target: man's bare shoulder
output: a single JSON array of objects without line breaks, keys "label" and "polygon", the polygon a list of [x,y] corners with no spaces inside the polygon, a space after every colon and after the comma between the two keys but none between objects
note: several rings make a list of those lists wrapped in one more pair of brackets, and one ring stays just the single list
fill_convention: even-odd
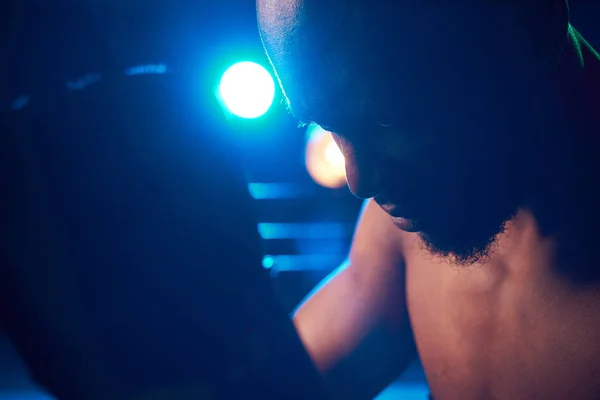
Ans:
[{"label": "man's bare shoulder", "polygon": [[297,311],[294,320],[300,336],[315,364],[339,398],[350,399],[363,399],[372,398],[395,379],[416,355],[405,300],[405,272],[401,249],[402,234],[374,201],[368,200],[364,204],[356,229],[348,260],[316,289]]},{"label": "man's bare shoulder", "polygon": [[396,227],[392,222],[389,216],[371,199],[365,201],[356,228],[349,256],[349,259],[352,265],[361,266],[383,265],[396,266],[403,263],[403,259],[402,252],[405,233]]},{"label": "man's bare shoulder", "polygon": [[556,274],[555,240],[541,235],[532,214],[522,211],[507,226],[506,232],[500,236],[489,257],[480,263],[468,266],[454,266],[449,259],[429,254],[421,245],[418,234],[402,234],[405,269],[406,299],[412,329],[430,388],[435,398],[483,398],[530,399],[599,398],[600,344],[600,291],[597,286],[578,286],[565,281],[562,276]]}]

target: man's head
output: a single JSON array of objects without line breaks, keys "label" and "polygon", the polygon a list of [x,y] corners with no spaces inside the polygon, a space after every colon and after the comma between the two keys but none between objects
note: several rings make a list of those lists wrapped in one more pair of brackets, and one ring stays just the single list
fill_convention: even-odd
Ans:
[{"label": "man's head", "polygon": [[431,252],[453,256],[458,263],[470,263],[486,255],[489,245],[525,199],[533,175],[529,166],[538,162],[535,146],[537,135],[546,122],[542,116],[546,106],[543,84],[557,64],[567,36],[568,14],[565,0],[460,0],[456,1],[408,0],[392,1],[370,0],[258,0],[258,18],[264,45],[273,64],[293,114],[307,123],[316,123],[331,131],[345,156],[349,188],[358,197],[373,197],[402,229],[418,231]]}]

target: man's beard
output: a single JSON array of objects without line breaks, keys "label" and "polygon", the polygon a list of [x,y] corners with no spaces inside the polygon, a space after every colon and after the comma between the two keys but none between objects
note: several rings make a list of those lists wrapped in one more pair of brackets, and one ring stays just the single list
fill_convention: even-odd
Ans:
[{"label": "man's beard", "polygon": [[[428,217],[418,221],[421,229],[419,234],[424,250],[434,256],[442,256],[453,265],[462,266],[485,263],[493,253],[499,236],[505,232],[507,224],[515,215],[520,207],[515,195],[509,196],[506,187],[499,185],[495,189],[479,187],[478,193],[465,193],[469,201],[457,194],[453,195],[455,202],[446,197],[447,202],[444,208],[437,208],[435,212],[424,214]],[[504,197],[498,193],[505,193]]]},{"label": "man's beard", "polygon": [[445,258],[450,264],[463,267],[470,266],[474,264],[482,264],[488,261],[494,250],[497,239],[505,230],[506,221],[511,218],[507,218],[497,225],[490,225],[488,230],[471,231],[469,235],[465,235],[457,234],[449,230],[445,232],[441,230],[433,233],[419,232],[419,236],[421,240],[424,250],[433,256],[437,256]]},{"label": "man's beard", "polygon": [[[461,266],[484,263],[493,253],[499,236],[505,232],[507,224],[523,205],[530,189],[531,163],[535,162],[531,153],[523,155],[521,149],[529,149],[523,143],[523,136],[493,134],[475,136],[439,138],[435,146],[418,148],[414,151],[421,155],[423,160],[431,160],[411,169],[403,165],[400,157],[387,164],[387,172],[412,170],[410,175],[402,175],[399,184],[388,190],[390,199],[407,199],[411,203],[404,205],[418,230],[423,250],[434,256],[442,257],[454,265]],[[383,175],[383,180],[389,182],[398,181],[399,177]],[[391,203],[404,204],[400,200]],[[411,191],[416,194],[410,196]]]}]

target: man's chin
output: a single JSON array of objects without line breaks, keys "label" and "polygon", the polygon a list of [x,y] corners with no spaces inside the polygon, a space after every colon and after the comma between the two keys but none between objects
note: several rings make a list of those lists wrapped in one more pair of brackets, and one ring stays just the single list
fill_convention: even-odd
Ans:
[{"label": "man's chin", "polygon": [[401,217],[395,217],[391,216],[391,219],[394,225],[399,229],[406,232],[419,232],[419,228],[417,222],[414,220]]}]

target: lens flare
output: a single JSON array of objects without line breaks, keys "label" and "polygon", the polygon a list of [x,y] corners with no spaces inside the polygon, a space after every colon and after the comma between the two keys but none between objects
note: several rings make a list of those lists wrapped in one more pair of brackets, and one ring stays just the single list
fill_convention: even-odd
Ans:
[{"label": "lens flare", "polygon": [[334,141],[330,132],[326,131],[317,125],[313,125],[308,128],[307,136],[308,138],[306,148],[305,157],[306,167],[309,174],[316,183],[324,187],[331,188],[341,188],[346,184],[345,163],[343,155]]}]

